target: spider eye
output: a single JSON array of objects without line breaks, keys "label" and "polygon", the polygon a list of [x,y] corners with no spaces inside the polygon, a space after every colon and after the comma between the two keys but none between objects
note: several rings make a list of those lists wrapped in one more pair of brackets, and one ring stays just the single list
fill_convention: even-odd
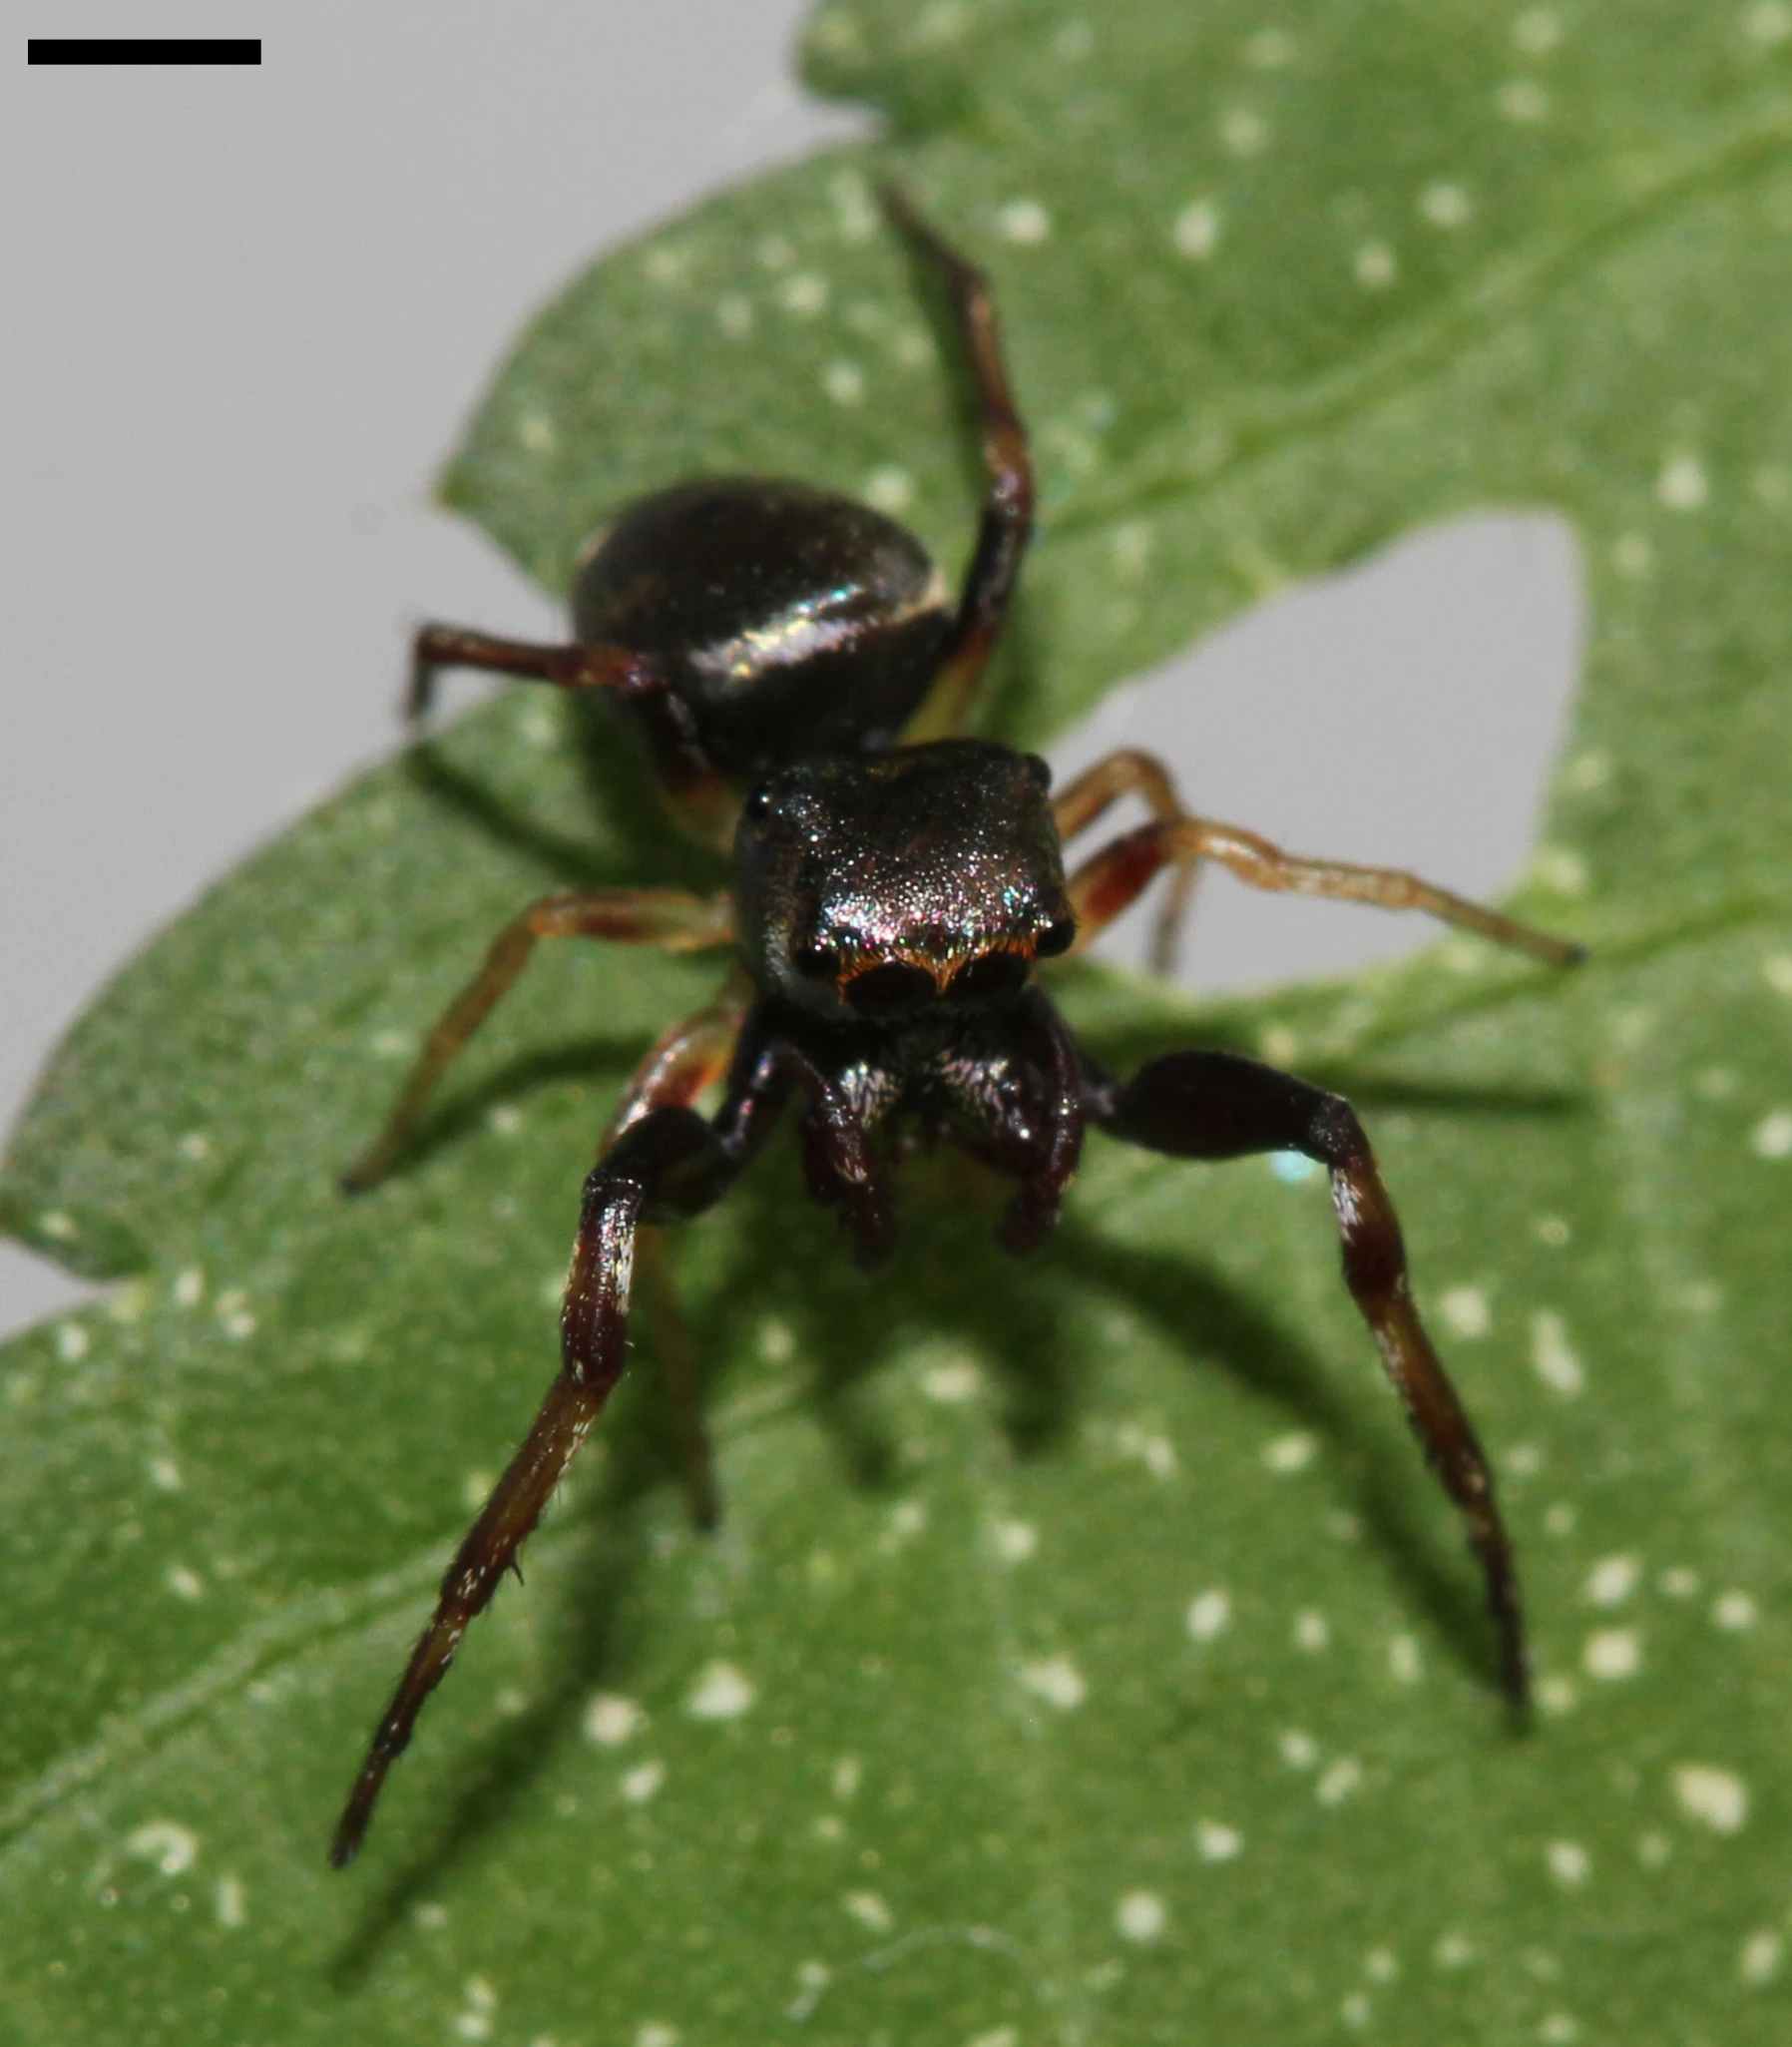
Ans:
[{"label": "spider eye", "polygon": [[772,807],[770,795],[765,787],[761,786],[752,791],[747,797],[743,805],[743,814],[749,821],[761,821],[768,815]]},{"label": "spider eye", "polygon": [[1042,757],[1027,755],[1025,761],[1028,772],[1041,791],[1046,791],[1050,789],[1054,772],[1049,764]]},{"label": "spider eye", "polygon": [[875,1020],[889,1019],[913,1011],[933,995],[935,985],[931,975],[920,969],[901,962],[887,962],[856,975],[843,991],[847,1003],[858,1015]]},{"label": "spider eye", "polygon": [[1075,942],[1077,930],[1074,918],[1064,916],[1047,925],[1038,935],[1035,944],[1036,956],[1049,958],[1059,956],[1068,951]]},{"label": "spider eye", "polygon": [[981,1002],[1014,996],[1027,984],[1031,964],[1021,954],[1010,952],[986,953],[968,963],[952,978],[951,993],[961,999]]},{"label": "spider eye", "polygon": [[799,948],[793,956],[792,964],[796,973],[803,979],[818,982],[836,980],[842,963],[838,953],[821,944],[809,943]]}]

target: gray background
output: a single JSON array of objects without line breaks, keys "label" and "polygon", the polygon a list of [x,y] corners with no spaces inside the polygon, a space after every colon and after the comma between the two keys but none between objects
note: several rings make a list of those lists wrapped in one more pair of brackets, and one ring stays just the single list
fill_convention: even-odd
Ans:
[{"label": "gray background", "polygon": [[[43,33],[262,33],[259,71],[27,70],[16,42],[0,110],[5,191],[5,506],[0,768],[0,1124],[10,1120],[61,1032],[118,963],[237,858],[397,741],[393,706],[409,626],[432,615],[534,638],[557,632],[555,611],[476,534],[430,508],[428,484],[461,419],[524,314],[589,255],[756,167],[864,131],[864,118],[804,101],[787,72],[803,0],[525,0],[386,9],[336,0],[206,6],[40,5],[30,26]],[[1350,575],[1282,597],[1119,697],[1056,757],[1067,768],[1124,740],[1168,755],[1196,805],[1310,851],[1408,864],[1471,893],[1498,893],[1522,868],[1579,646],[1576,570],[1566,528],[1511,509],[1411,539]],[[1427,929],[1371,911],[1253,897],[1220,875],[1205,883],[1186,978],[1211,988],[1334,970],[1423,942]],[[84,1291],[26,1253],[0,1246],[0,1334],[80,1297]]]}]

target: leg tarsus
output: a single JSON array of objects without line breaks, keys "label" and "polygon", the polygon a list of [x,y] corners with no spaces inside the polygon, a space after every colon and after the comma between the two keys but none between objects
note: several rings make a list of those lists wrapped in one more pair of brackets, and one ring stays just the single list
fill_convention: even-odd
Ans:
[{"label": "leg tarsus", "polygon": [[490,1600],[506,1570],[516,1568],[516,1549],[536,1524],[564,1470],[599,1412],[609,1388],[580,1383],[564,1372],[555,1381],[529,1435],[507,1469],[444,1576],[434,1617],[414,1648],[402,1678],[379,1725],[336,1829],[328,1859],[335,1868],[345,1868],[357,1854],[389,1769],[406,1748],[424,1702],[446,1674],[469,1624]]}]

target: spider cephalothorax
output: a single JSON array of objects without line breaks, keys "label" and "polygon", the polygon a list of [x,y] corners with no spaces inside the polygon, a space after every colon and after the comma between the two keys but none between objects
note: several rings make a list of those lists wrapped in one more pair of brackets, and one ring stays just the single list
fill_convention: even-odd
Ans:
[{"label": "spider cephalothorax", "polygon": [[987,742],[960,738],[866,755],[832,757],[785,767],[759,784],[745,803],[735,838],[733,894],[741,955],[756,988],[822,1017],[892,1020],[940,1003],[981,1004],[1020,991],[1036,958],[1065,952],[1075,935],[1044,762]]}]

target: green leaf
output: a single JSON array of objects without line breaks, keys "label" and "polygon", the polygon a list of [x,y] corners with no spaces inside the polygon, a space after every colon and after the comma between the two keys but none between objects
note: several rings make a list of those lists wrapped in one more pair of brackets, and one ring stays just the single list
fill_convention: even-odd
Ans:
[{"label": "green leaf", "polygon": [[[903,2042],[1397,2041],[1783,2040],[1788,2026],[1792,1454],[1781,1367],[1792,1165],[1792,881],[1786,850],[1792,664],[1792,23],[1781,5],[1533,10],[1375,0],[1282,11],[1116,0],[1098,16],[950,0],[825,7],[807,43],[811,82],[884,110],[892,166],[932,218],[991,266],[1043,469],[1045,524],[993,706],[1001,731],[1033,739],[1267,589],[1471,505],[1553,505],[1578,530],[1593,614],[1584,689],[1525,911],[1589,938],[1594,963],[1563,978],[1454,939],[1395,972],[1209,1012],[1088,970],[1058,983],[1095,1049],[1118,1064],[1181,1041],[1251,1044],[1355,1096],[1405,1214],[1420,1292],[1497,1460],[1527,1579],[1544,1711],[1521,1737],[1501,1717],[1473,1573],[1342,1294],[1324,1193],[1257,1162],[1207,1172],[1095,1146],[1063,1229],[1031,1268],[1004,1264],[951,1171],[909,1169],[904,1255],[876,1283],[856,1277],[781,1144],[679,1254],[726,1489],[719,1535],[688,1528],[652,1372],[637,1373],[396,1773],[364,1862],[342,1879],[322,1863],[332,1816],[447,1554],[553,1371],[557,1293],[581,1177],[618,1085],[651,1035],[710,984],[701,966],[571,947],[546,955],[468,1057],[410,1168],[355,1204],[333,1191],[427,1026],[503,917],[556,881],[693,879],[628,766],[563,704],[520,688],[422,756],[367,776],[229,879],[124,972],[73,1034],[15,1137],[0,1195],[11,1231],[118,1289],[7,1346],[0,1912],[12,2040],[177,2039]],[[531,328],[476,419],[447,491],[554,588],[588,530],[636,491],[696,470],[783,470],[897,503],[949,562],[966,550],[975,468],[938,336],[870,202],[868,153],[844,150],[724,196],[594,268]]]}]

